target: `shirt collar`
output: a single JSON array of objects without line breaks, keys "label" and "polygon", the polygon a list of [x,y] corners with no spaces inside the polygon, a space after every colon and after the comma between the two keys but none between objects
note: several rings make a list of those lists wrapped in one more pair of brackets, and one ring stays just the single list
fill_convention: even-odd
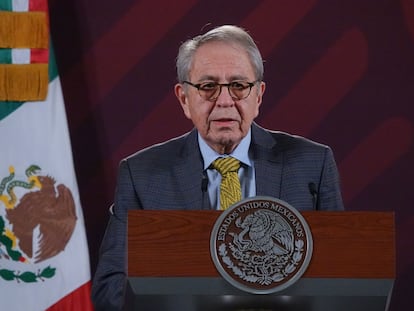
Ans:
[{"label": "shirt collar", "polygon": [[198,142],[201,153],[203,158],[204,164],[204,169],[206,169],[210,166],[213,161],[220,157],[232,156],[237,159],[242,163],[246,165],[251,166],[251,161],[248,153],[251,140],[251,130],[250,128],[247,134],[241,141],[234,151],[228,155],[222,155],[218,153],[209,146],[201,136],[198,132]]}]

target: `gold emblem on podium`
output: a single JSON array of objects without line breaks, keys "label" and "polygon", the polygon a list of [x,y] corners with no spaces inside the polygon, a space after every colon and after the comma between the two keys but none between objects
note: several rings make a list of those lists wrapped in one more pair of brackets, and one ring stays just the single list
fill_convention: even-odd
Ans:
[{"label": "gold emblem on podium", "polygon": [[214,226],[211,234],[210,249],[213,261],[217,269],[224,279],[237,288],[250,293],[261,294],[275,293],[283,290],[295,283],[307,269],[312,255],[313,243],[311,232],[308,225],[302,215],[294,208],[286,202],[272,197],[257,196],[245,199],[233,205],[221,214]]}]

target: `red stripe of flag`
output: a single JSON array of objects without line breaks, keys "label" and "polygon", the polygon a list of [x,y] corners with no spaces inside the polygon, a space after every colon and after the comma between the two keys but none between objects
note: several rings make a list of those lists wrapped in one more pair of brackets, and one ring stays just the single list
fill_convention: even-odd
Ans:
[{"label": "red stripe of flag", "polygon": [[47,0],[30,0],[29,3],[29,11],[42,11],[47,12],[48,10],[48,5]]},{"label": "red stripe of flag", "polygon": [[[33,48],[30,52],[30,63],[34,64],[35,63],[46,63],[47,65],[49,58],[49,50],[47,49],[37,49]],[[46,22],[49,29],[49,23],[48,4],[47,0],[30,0],[29,3],[29,11],[37,11],[44,12],[47,16]]]},{"label": "red stripe of flag", "polygon": [[91,288],[91,281],[89,281],[72,292],[57,302],[45,311],[71,311],[75,310],[84,311],[93,311],[94,309],[91,300],[90,296]]},{"label": "red stripe of flag", "polygon": [[49,50],[47,49],[36,49],[32,48],[30,52],[31,52],[30,59],[30,63],[48,63],[49,54]]}]

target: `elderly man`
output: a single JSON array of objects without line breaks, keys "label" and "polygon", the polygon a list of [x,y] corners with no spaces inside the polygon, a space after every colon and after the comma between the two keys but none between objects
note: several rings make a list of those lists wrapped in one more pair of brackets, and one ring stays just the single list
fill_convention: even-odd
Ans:
[{"label": "elderly man", "polygon": [[[121,161],[114,203],[106,233],[102,243],[100,259],[93,283],[93,300],[97,310],[121,310],[123,303],[126,275],[126,231],[127,213],[129,209],[149,209],[158,210],[179,209],[183,210],[206,209],[223,209],[233,202],[224,200],[224,196],[220,191],[221,183],[225,178],[219,166],[233,167],[238,184],[237,199],[260,195],[280,198],[299,210],[343,210],[337,169],[331,149],[327,146],[296,136],[281,132],[267,130],[254,123],[254,119],[258,116],[266,86],[263,80],[263,62],[259,50],[250,35],[240,27],[225,25],[189,40],[181,45],[177,59],[178,82],[174,90],[186,117],[192,120],[195,129],[184,135],[140,151]],[[221,166],[217,163],[223,159],[230,160]]]}]

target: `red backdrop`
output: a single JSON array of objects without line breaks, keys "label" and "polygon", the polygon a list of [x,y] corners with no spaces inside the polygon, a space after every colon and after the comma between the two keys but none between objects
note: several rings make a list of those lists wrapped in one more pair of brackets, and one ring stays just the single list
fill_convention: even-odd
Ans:
[{"label": "red backdrop", "polygon": [[330,0],[196,1],[132,0],[114,1],[80,0],[64,1],[50,0],[51,29],[64,92],[78,180],[90,247],[92,272],[96,266],[98,249],[108,217],[107,210],[112,201],[117,170],[119,160],[138,149],[182,133],[193,127],[184,117],[172,91],[175,83],[175,57],[180,42],[214,26],[225,24],[236,24],[247,28],[256,40],[265,60],[265,78],[267,88],[258,123],[266,127],[300,134],[330,145],[334,151],[341,175],[346,210],[368,210],[395,211],[397,230],[397,279],[391,310],[408,310],[412,304],[411,294],[414,277],[414,225],[413,192],[414,91],[414,2],[409,0]]}]

